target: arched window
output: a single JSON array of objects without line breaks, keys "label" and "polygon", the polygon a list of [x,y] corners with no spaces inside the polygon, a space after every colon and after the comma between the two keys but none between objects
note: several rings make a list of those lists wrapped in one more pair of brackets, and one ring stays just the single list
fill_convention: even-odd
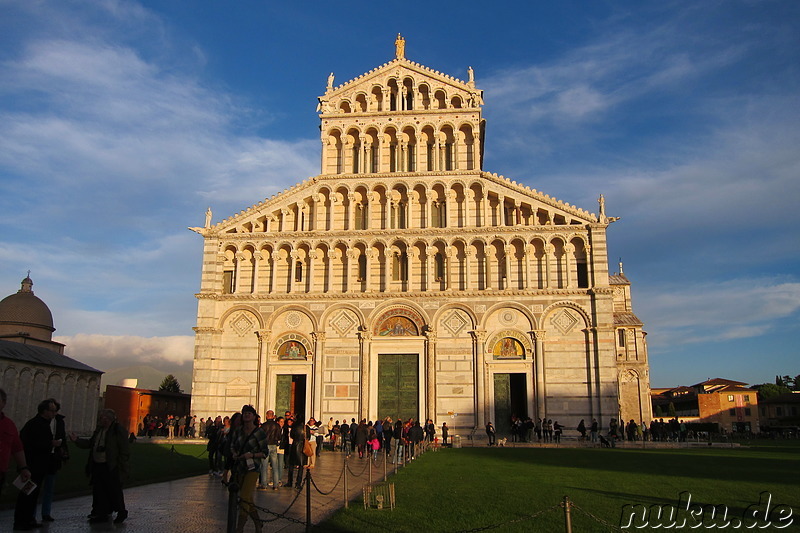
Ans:
[{"label": "arched window", "polygon": [[358,279],[357,281],[361,282],[366,280],[367,272],[367,259],[366,255],[361,254],[358,259]]},{"label": "arched window", "polygon": [[440,251],[435,254],[435,281],[442,281],[445,276],[445,267],[444,256]]},{"label": "arched window", "polygon": [[297,260],[295,263],[295,282],[301,282],[302,280],[303,268],[302,261]]},{"label": "arched window", "polygon": [[393,281],[407,281],[408,277],[407,266],[408,266],[407,255],[405,252],[393,254],[392,277]]}]

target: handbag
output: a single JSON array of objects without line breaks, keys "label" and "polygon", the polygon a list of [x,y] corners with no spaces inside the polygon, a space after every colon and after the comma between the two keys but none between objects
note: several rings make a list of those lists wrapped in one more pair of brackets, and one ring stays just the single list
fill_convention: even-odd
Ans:
[{"label": "handbag", "polygon": [[303,449],[303,454],[308,457],[310,457],[315,454],[314,453],[310,442],[307,438],[304,442]]}]

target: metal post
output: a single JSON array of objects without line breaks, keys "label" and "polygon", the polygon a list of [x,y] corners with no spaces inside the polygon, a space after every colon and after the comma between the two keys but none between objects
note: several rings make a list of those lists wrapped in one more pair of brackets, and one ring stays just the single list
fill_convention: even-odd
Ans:
[{"label": "metal post", "polygon": [[385,453],[383,453],[383,463],[384,477],[384,481],[386,481],[388,476],[387,475],[387,460],[388,462],[387,454]]},{"label": "metal post", "polygon": [[568,496],[565,496],[561,505],[564,509],[565,525],[565,533],[572,533],[571,514],[571,508],[572,504],[570,501]]},{"label": "metal post", "polygon": [[310,532],[312,528],[311,501],[311,472],[309,468],[306,472],[306,532]]},{"label": "metal post", "polygon": [[373,467],[372,460],[368,455],[367,458],[369,475],[368,473],[369,484],[372,485],[373,481],[373,471],[372,473]]},{"label": "metal post", "polygon": [[347,477],[348,475],[348,455],[345,455],[344,460],[343,484],[344,494],[344,507],[345,509],[349,508],[348,487]]},{"label": "metal post", "polygon": [[239,488],[237,482],[231,482],[228,486],[229,495],[228,500],[227,524],[226,533],[235,533],[238,514],[238,492]]}]

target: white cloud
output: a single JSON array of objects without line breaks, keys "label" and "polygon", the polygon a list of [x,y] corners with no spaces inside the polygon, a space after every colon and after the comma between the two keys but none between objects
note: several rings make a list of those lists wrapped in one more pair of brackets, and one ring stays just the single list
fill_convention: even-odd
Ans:
[{"label": "white cloud", "polygon": [[646,318],[646,328],[651,334],[651,344],[655,346],[666,346],[755,337],[767,334],[781,325],[785,319],[796,320],[800,305],[800,282],[771,279],[740,279],[726,282],[649,287],[641,291],[637,298],[636,311]]},{"label": "white cloud", "polygon": [[183,365],[191,362],[193,358],[194,336],[141,337],[128,335],[118,336],[95,334],[79,334],[72,336],[58,336],[53,339],[66,345],[65,354],[100,370],[144,364],[158,367],[176,365]]}]

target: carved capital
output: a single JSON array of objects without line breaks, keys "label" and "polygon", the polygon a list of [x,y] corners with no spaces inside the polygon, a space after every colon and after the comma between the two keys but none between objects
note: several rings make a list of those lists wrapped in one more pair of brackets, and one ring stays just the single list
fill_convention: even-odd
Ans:
[{"label": "carved capital", "polygon": [[487,332],[486,330],[473,330],[469,332],[478,343],[483,344],[486,338]]}]

